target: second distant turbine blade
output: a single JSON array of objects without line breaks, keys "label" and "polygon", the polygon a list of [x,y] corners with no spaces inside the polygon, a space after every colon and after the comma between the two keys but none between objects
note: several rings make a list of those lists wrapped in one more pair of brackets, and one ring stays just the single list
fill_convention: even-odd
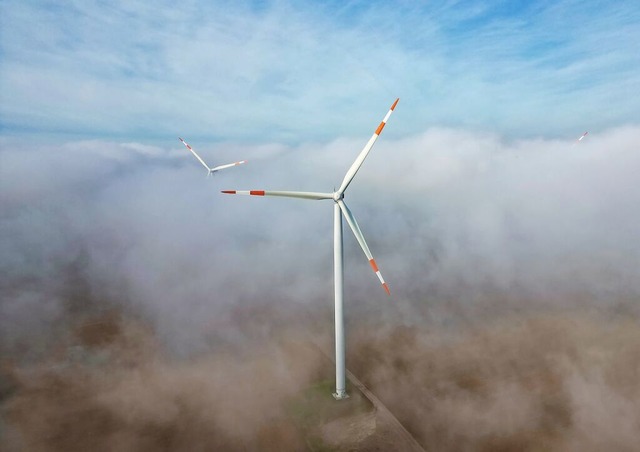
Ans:
[{"label": "second distant turbine blade", "polygon": [[243,164],[247,162],[247,160],[243,160],[241,161],[223,165],[217,166],[211,169],[212,172],[236,166]]},{"label": "second distant turbine blade", "polygon": [[179,139],[186,147],[200,162],[209,172],[210,173],[213,171],[203,160],[193,149],[192,147],[181,138],[179,136]]}]

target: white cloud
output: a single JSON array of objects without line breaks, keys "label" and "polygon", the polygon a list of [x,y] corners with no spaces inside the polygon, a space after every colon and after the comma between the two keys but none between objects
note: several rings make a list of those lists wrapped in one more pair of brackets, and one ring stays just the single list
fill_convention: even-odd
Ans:
[{"label": "white cloud", "polygon": [[[60,146],[32,146],[4,139],[1,154],[0,272],[4,278],[6,322],[19,322],[21,302],[30,315],[39,293],[43,302],[56,303],[60,288],[65,286],[64,271],[80,260],[82,272],[93,290],[119,300],[128,300],[160,322],[168,337],[198,338],[204,325],[224,306],[268,300],[283,300],[296,303],[331,302],[332,203],[222,196],[221,189],[282,189],[328,191],[337,185],[364,143],[347,138],[325,144],[286,147],[194,146],[210,162],[225,162],[248,156],[249,164],[208,177],[177,140],[170,150],[134,143],[78,142]],[[572,140],[506,140],[495,134],[477,135],[463,130],[435,129],[401,140],[381,139],[349,188],[346,198],[395,297],[392,304],[379,304],[385,297],[349,230],[345,227],[347,288],[351,316],[359,309],[392,309],[395,316],[407,309],[407,321],[420,321],[425,302],[432,320],[457,303],[468,315],[480,314],[488,299],[502,309],[528,298],[527,310],[551,301],[559,306],[575,301],[574,294],[581,304],[610,306],[640,295],[640,261],[637,175],[640,167],[638,126],[593,133],[576,146]]]}]

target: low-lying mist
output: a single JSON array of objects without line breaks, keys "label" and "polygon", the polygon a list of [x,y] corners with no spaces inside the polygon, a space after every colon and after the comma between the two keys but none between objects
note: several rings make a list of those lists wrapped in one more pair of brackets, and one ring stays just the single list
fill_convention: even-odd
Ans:
[{"label": "low-lying mist", "polygon": [[563,451],[636,450],[640,429],[640,327],[636,318],[585,315],[575,310],[564,314],[504,317],[495,322],[454,334],[447,330],[395,327],[383,334],[376,333],[375,329],[358,326],[352,335],[348,357],[350,367],[387,406],[427,450],[487,450],[542,450]]},{"label": "low-lying mist", "polygon": [[[316,146],[193,146],[211,165],[247,158],[250,163],[209,177],[177,140],[165,149],[129,143],[86,142],[17,148],[11,140],[0,141],[0,327],[2,431],[16,450],[101,450],[216,449],[305,450],[307,445],[286,412],[288,398],[333,370],[310,344],[317,341],[332,347],[332,207],[330,202],[222,196],[221,189],[280,189],[328,191],[337,185],[364,143],[347,138]],[[428,450],[628,450],[640,441],[640,326],[640,211],[638,127],[630,126],[591,134],[577,146],[572,139],[507,140],[493,135],[437,128],[404,140],[379,140],[345,196],[391,289],[391,299],[382,291],[349,230],[345,227],[347,366],[365,382]]]},{"label": "low-lying mist", "polygon": [[116,309],[80,321],[68,319],[66,333],[42,348],[47,353],[38,362],[27,364],[16,362],[17,357],[6,357],[2,363],[3,400],[3,435],[10,450],[95,450],[146,451],[169,450],[306,450],[305,439],[289,415],[287,401],[313,382],[328,376],[310,343],[300,343],[296,338],[308,339],[299,331],[289,328],[286,337],[275,334],[266,342],[240,346],[218,346],[208,354],[188,359],[179,359],[167,353],[156,340],[151,329],[134,316],[124,316]]}]

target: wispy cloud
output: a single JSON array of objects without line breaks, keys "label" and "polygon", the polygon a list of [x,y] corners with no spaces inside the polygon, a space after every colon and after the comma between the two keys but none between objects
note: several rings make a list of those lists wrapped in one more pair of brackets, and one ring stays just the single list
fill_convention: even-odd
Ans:
[{"label": "wispy cloud", "polygon": [[526,4],[442,1],[419,5],[409,2],[340,2],[318,5],[314,2],[184,2],[178,7],[168,2],[31,2],[7,1],[2,3],[0,120],[5,134],[66,134],[88,137],[127,137],[142,140],[161,140],[180,133],[210,140],[227,140],[299,142],[342,136],[362,136],[396,96],[402,97],[402,119],[390,134],[400,135],[420,132],[433,125],[464,126],[516,135],[565,134],[639,121],[640,100],[631,94],[640,91],[640,11],[634,1],[618,2],[615,7],[593,0]]}]

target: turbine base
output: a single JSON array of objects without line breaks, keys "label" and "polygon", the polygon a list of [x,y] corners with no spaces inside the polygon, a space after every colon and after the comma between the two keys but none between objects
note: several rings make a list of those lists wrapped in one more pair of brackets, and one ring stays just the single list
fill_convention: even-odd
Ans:
[{"label": "turbine base", "polygon": [[349,395],[345,392],[347,391],[342,391],[340,392],[332,393],[333,396],[335,400],[343,400],[349,398]]}]

